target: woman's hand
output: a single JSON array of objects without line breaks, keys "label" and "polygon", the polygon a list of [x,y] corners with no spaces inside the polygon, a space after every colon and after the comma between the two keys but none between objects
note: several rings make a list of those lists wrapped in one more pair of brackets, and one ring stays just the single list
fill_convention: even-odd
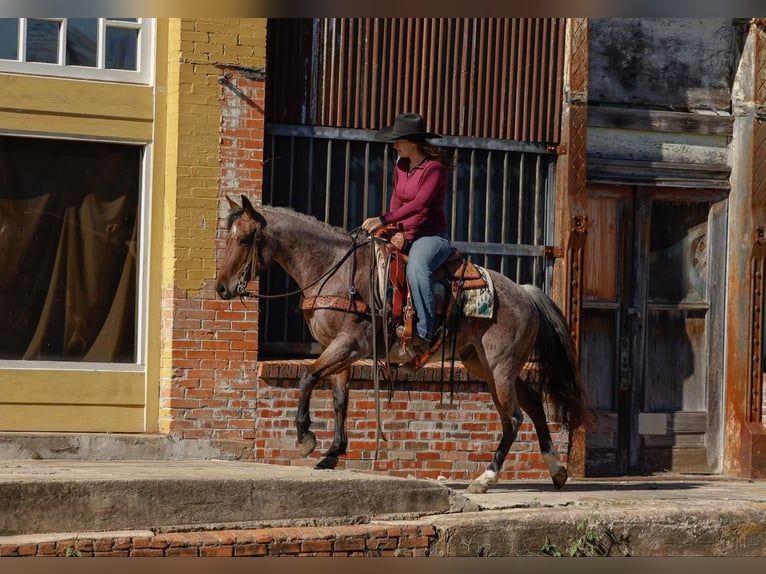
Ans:
[{"label": "woman's hand", "polygon": [[373,218],[368,218],[363,222],[361,226],[363,230],[368,231],[366,232],[371,233],[383,224],[380,217],[371,217]]}]

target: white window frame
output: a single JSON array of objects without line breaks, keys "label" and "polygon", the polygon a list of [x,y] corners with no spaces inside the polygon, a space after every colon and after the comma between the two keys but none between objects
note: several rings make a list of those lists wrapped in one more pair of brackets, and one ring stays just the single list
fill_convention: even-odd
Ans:
[{"label": "white window frame", "polygon": [[[57,63],[26,62],[26,53],[27,22],[31,18],[19,18],[19,30],[16,60],[0,59],[0,72],[81,79],[123,83],[150,84],[153,77],[153,61],[152,54],[153,38],[155,31],[154,18],[138,18],[136,22],[117,21],[106,18],[98,18],[98,46],[97,63],[96,67],[65,65],[67,18],[33,18],[37,20],[44,20],[60,23],[60,28]],[[137,61],[137,70],[105,69],[105,40],[107,21],[110,27],[138,30]]]},{"label": "white window frame", "polygon": [[[135,333],[135,357],[133,362],[120,363],[108,362],[95,362],[48,360],[0,360],[0,375],[3,369],[38,370],[53,369],[63,371],[101,371],[124,372],[144,372],[146,368],[148,329],[148,308],[150,243],[152,190],[151,179],[154,146],[148,142],[142,144],[131,141],[110,138],[100,139],[34,135],[38,139],[50,139],[131,145],[142,148],[138,196],[138,208],[137,212],[139,231],[138,238],[139,242],[136,260],[136,310]],[[20,135],[16,133],[11,134],[0,130],[1,135]]]}]

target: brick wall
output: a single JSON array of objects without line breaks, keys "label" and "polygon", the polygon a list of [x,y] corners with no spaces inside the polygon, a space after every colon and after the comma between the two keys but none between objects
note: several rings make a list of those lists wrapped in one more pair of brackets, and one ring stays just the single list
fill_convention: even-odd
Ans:
[{"label": "brick wall", "polygon": [[[396,382],[391,395],[387,381],[381,380],[380,410],[383,435],[387,440],[378,442],[377,458],[375,453],[377,431],[371,362],[361,362],[355,366],[349,404],[347,426],[349,445],[347,455],[341,458],[339,468],[385,473],[394,476],[470,480],[482,473],[492,458],[502,433],[498,415],[485,383],[469,381],[463,369],[456,372],[454,392],[450,392],[448,372],[442,373],[440,364],[429,366],[417,374]],[[313,466],[332,443],[334,420],[332,393],[327,382],[320,383],[313,394],[311,405],[312,428],[318,440],[317,449],[307,458],[302,458],[297,448],[294,422],[298,400],[297,380],[306,362],[260,362],[256,391],[255,458],[258,462],[299,466]],[[533,424],[526,418],[503,468],[501,480],[528,479],[549,479],[547,468],[541,458]],[[567,461],[567,431],[553,417],[548,424],[563,462]]]}]

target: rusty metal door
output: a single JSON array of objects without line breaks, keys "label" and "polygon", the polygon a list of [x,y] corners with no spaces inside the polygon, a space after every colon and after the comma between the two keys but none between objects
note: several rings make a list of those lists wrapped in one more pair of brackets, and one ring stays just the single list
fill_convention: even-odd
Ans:
[{"label": "rusty metal door", "polygon": [[722,392],[722,328],[726,206],[725,193],[718,191],[705,192],[612,186],[589,189],[588,205],[590,226],[586,245],[583,308],[582,366],[585,383],[599,419],[586,438],[586,475],[648,474],[665,471],[704,473],[721,471],[722,415],[720,411]]}]

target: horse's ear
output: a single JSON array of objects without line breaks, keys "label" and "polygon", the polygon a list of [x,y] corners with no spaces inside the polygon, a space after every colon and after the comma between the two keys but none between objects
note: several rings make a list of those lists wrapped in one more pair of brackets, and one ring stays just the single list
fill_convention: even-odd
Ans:
[{"label": "horse's ear", "polygon": [[230,209],[233,209],[241,207],[233,200],[228,196],[226,198],[229,204]]},{"label": "horse's ear", "polygon": [[242,206],[246,213],[252,217],[253,219],[257,219],[256,215],[256,211],[248,198],[243,194],[241,196],[242,202]]}]

